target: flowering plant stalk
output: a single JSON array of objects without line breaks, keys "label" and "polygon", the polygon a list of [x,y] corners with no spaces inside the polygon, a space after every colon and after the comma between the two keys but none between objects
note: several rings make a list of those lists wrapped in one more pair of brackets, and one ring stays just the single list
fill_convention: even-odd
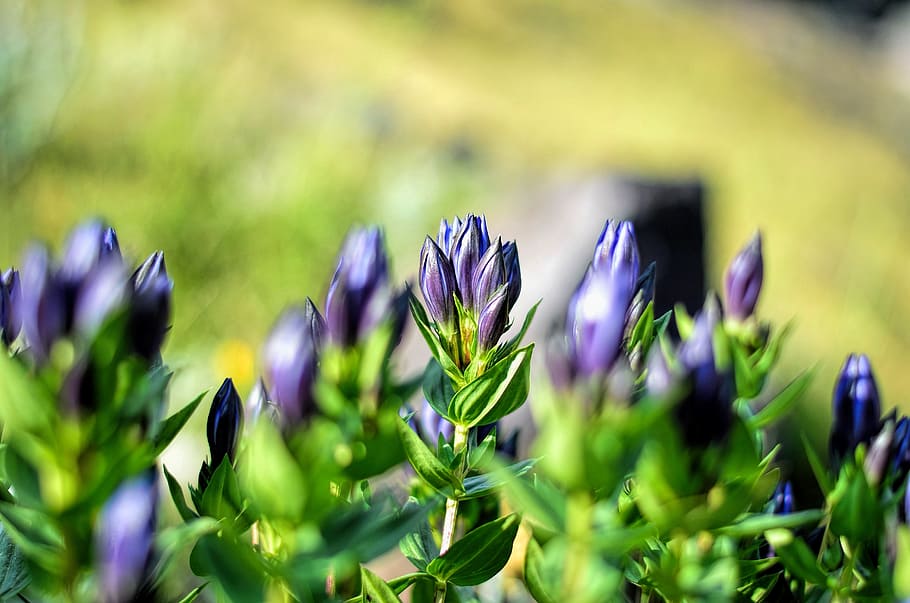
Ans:
[{"label": "flowering plant stalk", "polygon": [[[322,309],[309,297],[280,314],[262,347],[261,378],[244,398],[228,375],[211,397],[206,424],[207,454],[199,452],[195,482],[184,484],[156,460],[206,395],[163,420],[169,376],[159,352],[169,327],[172,283],[160,251],[130,272],[113,229],[95,220],[74,230],[59,261],[41,245],[29,249],[20,270],[8,269],[0,279],[0,389],[0,598],[59,601],[170,601],[176,582],[180,600],[397,602],[406,590],[412,602],[512,600],[559,601],[782,601],[904,600],[910,598],[910,417],[884,411],[870,357],[850,354],[835,381],[827,462],[807,444],[804,452],[823,500],[817,509],[800,502],[810,487],[786,479],[770,429],[805,391],[812,373],[802,373],[782,388],[772,376],[788,329],[773,329],[756,314],[764,275],[761,238],[756,235],[729,264],[721,298],[711,292],[693,317],[681,307],[655,316],[655,264],[642,267],[633,224],[608,219],[560,322],[543,343],[547,374],[531,378],[534,344],[522,343],[538,305],[518,325],[512,314],[523,284],[517,243],[491,237],[485,217],[470,214],[441,224],[419,251],[417,293],[393,280],[383,232],[377,227],[353,228],[343,243]],[[402,378],[395,369],[402,332],[412,320],[427,346],[430,356],[423,374]],[[502,421],[529,401],[538,427],[527,459]],[[380,578],[371,560],[396,548],[414,567],[404,575]],[[166,488],[182,524],[162,527],[159,489]],[[408,480],[406,492],[387,476],[396,471]],[[176,561],[189,548],[188,568]]]}]

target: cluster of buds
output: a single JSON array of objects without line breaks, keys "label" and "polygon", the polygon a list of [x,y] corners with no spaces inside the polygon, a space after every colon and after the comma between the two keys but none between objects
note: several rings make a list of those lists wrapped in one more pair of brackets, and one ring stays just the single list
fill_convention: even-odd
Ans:
[{"label": "cluster of buds", "polygon": [[257,416],[272,403],[282,421],[290,425],[299,424],[317,411],[314,395],[314,388],[319,372],[320,357],[326,344],[341,349],[352,348],[364,342],[382,326],[389,325],[394,346],[400,339],[406,316],[407,292],[394,289],[391,284],[383,234],[379,228],[354,229],[345,240],[327,296],[325,319],[319,312],[314,302],[308,298],[302,307],[292,307],[282,314],[268,337],[264,347],[264,378],[250,397],[251,414]]},{"label": "cluster of buds", "polygon": [[653,297],[655,268],[653,264],[639,277],[639,254],[632,222],[607,220],[595,248],[593,260],[572,297],[568,307],[564,334],[551,342],[547,360],[552,380],[557,387],[567,387],[577,380],[608,375],[623,353],[623,345]]},{"label": "cluster of buds", "polygon": [[157,359],[161,345],[169,328],[172,282],[167,273],[162,252],[155,252],[129,277],[114,230],[99,221],[91,221],[76,228],[70,235],[61,262],[56,263],[45,246],[35,245],[27,251],[23,261],[20,291],[18,274],[10,269],[4,276],[4,301],[9,300],[9,310],[3,318],[4,340],[10,343],[18,333],[20,323],[31,354],[38,362],[46,360],[54,343],[61,338],[71,335],[90,337],[113,313],[125,309],[127,314],[127,338],[133,352],[149,361]]},{"label": "cluster of buds", "polygon": [[209,411],[206,434],[210,453],[210,462],[203,462],[199,475],[198,482],[199,491],[204,491],[213,473],[226,457],[232,465],[235,461],[236,450],[243,424],[243,404],[231,378],[226,378],[214,397]]},{"label": "cluster of buds", "polygon": [[421,251],[419,282],[429,315],[447,346],[450,356],[459,368],[464,369],[471,361],[494,349],[510,324],[510,312],[518,298],[522,285],[517,247],[514,241],[503,243],[500,237],[491,242],[485,217],[468,214],[463,221],[456,217],[451,223],[443,218],[436,241],[427,236]]},{"label": "cluster of buds", "polygon": [[734,258],[727,270],[724,283],[725,307],[727,318],[740,322],[748,320],[754,313],[763,282],[763,260],[761,244],[761,235],[758,231],[747,244]]}]

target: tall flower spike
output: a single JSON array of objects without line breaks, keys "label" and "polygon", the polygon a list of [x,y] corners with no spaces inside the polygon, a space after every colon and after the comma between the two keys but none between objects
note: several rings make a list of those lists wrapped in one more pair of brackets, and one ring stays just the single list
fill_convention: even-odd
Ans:
[{"label": "tall flower spike", "polygon": [[454,269],[450,261],[443,251],[431,238],[427,237],[421,250],[420,263],[419,285],[426,303],[429,315],[434,321],[452,331],[455,325],[457,316],[455,302],[457,287]]},{"label": "tall flower spike", "polygon": [[836,383],[833,398],[833,423],[829,440],[829,450],[835,464],[839,463],[861,443],[868,444],[878,431],[880,421],[881,405],[871,365],[867,356],[850,354],[847,358]]},{"label": "tall flower spike", "polygon": [[749,242],[737,255],[730,264],[725,276],[725,298],[727,314],[733,319],[742,321],[753,315],[761,289],[763,280],[763,261],[761,245],[761,235],[758,231]]},{"label": "tall flower spike", "polygon": [[100,598],[106,603],[118,603],[131,600],[144,582],[151,567],[157,511],[157,484],[156,473],[150,472],[122,484],[105,504],[97,520],[96,535],[96,550],[99,574]]},{"label": "tall flower spike", "polygon": [[320,321],[314,305],[310,301],[305,308],[292,308],[285,311],[281,316],[266,341],[264,352],[265,375],[273,401],[278,407],[284,420],[294,426],[315,413],[316,409],[312,390],[318,373],[318,351],[317,334]]},{"label": "tall flower spike", "polygon": [[133,291],[129,306],[129,315],[128,328],[130,340],[137,354],[148,360],[152,360],[158,356],[166,334],[170,327],[171,302],[173,283],[167,272],[163,252],[157,251],[148,257],[132,276],[131,280]]}]

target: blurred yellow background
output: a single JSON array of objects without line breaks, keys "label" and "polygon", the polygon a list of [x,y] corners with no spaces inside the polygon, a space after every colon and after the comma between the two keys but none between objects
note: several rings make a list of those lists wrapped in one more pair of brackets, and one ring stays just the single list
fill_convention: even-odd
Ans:
[{"label": "blurred yellow background", "polygon": [[[708,189],[709,283],[719,286],[726,263],[757,227],[765,234],[766,280],[760,315],[779,325],[795,319],[782,376],[817,365],[813,429],[827,430],[827,397],[842,359],[850,351],[866,351],[873,360],[887,408],[906,401],[910,376],[904,365],[910,355],[908,241],[904,232],[910,223],[910,112],[899,62],[900,30],[859,28],[800,3],[618,2],[351,0],[324,3],[284,0],[257,3],[234,0],[87,2],[0,1],[0,265],[17,264],[24,243],[35,237],[60,243],[70,227],[87,216],[103,215],[117,228],[124,250],[137,260],[160,247],[176,282],[174,327],[164,357],[179,370],[177,401],[231,373],[247,389],[255,374],[260,344],[280,308],[309,294],[321,304],[340,242],[351,223],[378,222],[385,226],[399,277],[414,280],[422,237],[445,215],[485,210],[527,221],[521,198],[553,181],[616,171],[654,176],[703,178]],[[558,241],[519,241],[519,246],[551,245],[558,254]],[[509,237],[508,223],[490,226]]]}]

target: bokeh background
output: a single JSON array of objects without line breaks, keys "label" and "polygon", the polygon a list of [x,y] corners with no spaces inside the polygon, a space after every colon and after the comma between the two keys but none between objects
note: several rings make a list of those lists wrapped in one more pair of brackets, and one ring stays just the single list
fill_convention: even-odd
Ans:
[{"label": "bokeh background", "polygon": [[[321,305],[340,243],[351,223],[379,222],[386,230],[398,276],[414,281],[421,242],[443,216],[486,211],[496,232],[528,235],[518,243],[532,258],[561,257],[570,248],[588,252],[612,205],[588,198],[583,213],[566,190],[622,176],[702,182],[706,195],[707,284],[719,287],[725,265],[757,227],[765,234],[766,278],[760,314],[777,325],[794,321],[779,377],[782,382],[810,366],[818,372],[798,425],[821,444],[829,422],[828,396],[842,359],[850,351],[866,351],[874,361],[885,403],[909,409],[910,207],[910,11],[900,3],[847,0],[824,2],[499,1],[341,0],[331,2],[218,0],[102,1],[0,0],[0,266],[17,264],[24,245],[35,237],[60,246],[68,229],[89,216],[103,216],[117,228],[123,249],[137,261],[155,249],[163,249],[176,286],[174,324],[164,356],[175,369],[174,406],[231,374],[245,392],[256,374],[260,344],[282,307],[311,295]],[[531,293],[546,292],[542,321],[557,317],[584,262],[573,258],[567,277],[527,286]],[[192,459],[183,476],[192,479],[202,442],[183,441],[171,455]],[[192,424],[198,439],[205,417],[200,411]]]}]

